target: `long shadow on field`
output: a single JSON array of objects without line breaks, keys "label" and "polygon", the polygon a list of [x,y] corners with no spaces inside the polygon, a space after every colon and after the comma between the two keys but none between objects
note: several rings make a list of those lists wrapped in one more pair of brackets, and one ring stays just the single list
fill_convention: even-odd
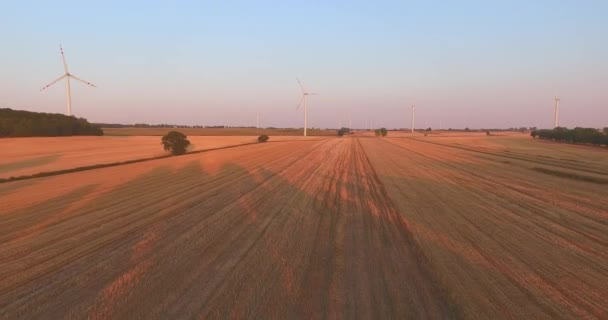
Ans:
[{"label": "long shadow on field", "polygon": [[[94,190],[92,185],[40,204],[8,214],[16,218],[4,227],[10,230],[22,224],[26,231],[36,229],[36,238],[16,237],[11,246],[23,248],[9,261],[2,259],[18,269],[13,270],[10,280],[0,281],[0,307],[3,316],[30,314],[34,318],[40,317],[61,318],[77,316],[84,317],[88,308],[84,302],[91,304],[97,293],[117,278],[121,284],[120,276],[131,266],[140,262],[127,259],[132,254],[128,251],[146,234],[145,230],[159,220],[159,211],[151,206],[158,208],[159,204],[169,202],[173,194],[161,186],[168,180],[183,181],[189,177],[196,177],[202,174],[197,164],[191,164],[177,171],[167,167],[161,167],[120,185],[87,201],[85,205],[70,210],[69,206]],[[29,226],[24,223],[39,215],[43,215],[43,219]],[[159,186],[153,190],[150,186]]]},{"label": "long shadow on field", "polygon": [[[237,163],[226,163],[214,175],[204,171],[196,159],[180,169],[162,168],[136,178],[92,199],[71,213],[70,217],[49,227],[37,237],[37,250],[13,262],[21,266],[11,285],[0,286],[0,305],[3,317],[26,316],[30,318],[180,318],[200,317],[275,318],[449,318],[445,298],[417,258],[417,250],[407,227],[370,180],[350,182],[339,174],[317,169],[314,165],[285,166],[276,172],[269,169],[248,170]],[[40,260],[41,251],[53,253]]]},{"label": "long shadow on field", "polygon": [[[391,219],[382,203],[367,200],[372,192],[356,189],[356,184],[336,182],[337,178],[319,173],[288,181],[278,176],[257,188],[255,194],[241,201],[240,209],[246,213],[243,217],[255,215],[257,223],[234,235],[236,239],[230,241],[231,247],[224,252],[242,252],[228,270],[221,268],[222,278],[220,284],[213,285],[211,297],[196,314],[204,318],[229,314],[236,317],[313,318],[328,317],[403,317],[445,316],[447,311],[442,296],[415,259],[405,226]],[[359,193],[361,201],[343,201],[343,193],[349,184],[353,189],[345,192]],[[317,187],[315,193],[310,193],[309,182],[335,187],[326,189]],[[203,286],[191,289],[191,295],[209,295]],[[273,172],[261,170],[264,177],[273,176]],[[231,212],[237,212],[238,208],[231,208]]]}]

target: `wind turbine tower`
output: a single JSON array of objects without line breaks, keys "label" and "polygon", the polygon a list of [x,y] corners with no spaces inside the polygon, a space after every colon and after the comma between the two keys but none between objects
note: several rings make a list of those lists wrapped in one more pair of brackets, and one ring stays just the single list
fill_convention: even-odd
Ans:
[{"label": "wind turbine tower", "polygon": [[72,115],[71,108],[71,95],[70,78],[74,79],[92,87],[96,87],[95,85],[89,82],[83,80],[79,78],[74,75],[69,73],[68,67],[62,46],[60,44],[60,50],[64,66],[65,73],[60,77],[44,87],[39,91],[43,91],[51,86],[56,83],[65,78],[66,80],[66,86],[67,108],[67,115],[70,116]]},{"label": "wind turbine tower", "polygon": [[316,93],[312,93],[307,91],[304,86],[302,82],[298,79],[297,80],[301,90],[302,96],[302,98],[299,105],[298,105],[296,109],[299,109],[302,105],[303,103],[304,113],[304,136],[307,136],[307,99],[309,95],[317,95]]},{"label": "wind turbine tower", "polygon": [[412,104],[411,109],[412,107],[412,119],[411,124],[412,122],[411,132],[414,133],[415,123],[415,105]]},{"label": "wind turbine tower", "polygon": [[555,107],[554,124],[554,128],[558,127],[559,113],[559,108],[560,98],[556,96],[554,99],[555,101]]}]

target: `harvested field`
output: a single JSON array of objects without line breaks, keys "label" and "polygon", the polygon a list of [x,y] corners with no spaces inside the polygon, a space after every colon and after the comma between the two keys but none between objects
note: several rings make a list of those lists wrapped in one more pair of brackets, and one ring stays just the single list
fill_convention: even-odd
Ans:
[{"label": "harvested field", "polygon": [[534,155],[495,149],[478,149],[480,144],[458,145],[438,143],[440,138],[377,138],[355,137],[259,144],[24,181],[0,184],[0,318],[384,318],[482,318],[573,318],[599,319],[608,317],[608,223],[608,190],[602,185],[543,173],[535,167],[607,178],[599,160],[573,162],[562,159],[559,145],[551,145],[550,158]]},{"label": "harvested field", "polygon": [[[57,137],[35,138],[10,138],[0,139],[0,147],[3,151],[3,155],[0,161],[0,178],[5,178],[36,174],[42,172],[49,172],[87,166],[119,162],[166,155],[160,143],[160,136],[136,136],[122,137],[102,136],[100,137]],[[256,143],[256,137],[246,136],[192,136],[188,137],[192,144],[192,151],[209,149],[251,143]],[[280,136],[272,137],[270,141],[298,140],[305,139],[320,139],[316,137],[299,137]]]}]

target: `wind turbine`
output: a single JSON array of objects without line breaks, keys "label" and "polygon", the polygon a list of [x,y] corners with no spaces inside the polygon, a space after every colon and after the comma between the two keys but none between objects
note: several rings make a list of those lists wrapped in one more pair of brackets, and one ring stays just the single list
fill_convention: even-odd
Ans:
[{"label": "wind turbine", "polygon": [[62,46],[60,44],[60,50],[64,66],[65,73],[60,77],[44,87],[39,91],[43,91],[51,86],[56,83],[65,78],[66,80],[66,85],[67,107],[67,115],[71,117],[71,97],[70,78],[74,79],[92,87],[97,87],[91,83],[81,79],[72,74],[70,74],[68,70],[68,66],[66,60]]},{"label": "wind turbine", "polygon": [[310,95],[317,95],[316,93],[312,93],[307,91],[304,86],[302,82],[297,78],[298,83],[302,93],[302,98],[299,104],[296,109],[297,111],[303,103],[304,111],[304,136],[307,136],[307,97]]},{"label": "wind turbine", "polygon": [[411,132],[414,133],[415,123],[415,106],[413,103],[411,107],[412,109],[412,125]]},{"label": "wind turbine", "polygon": [[555,99],[555,107],[554,124],[554,128],[558,127],[559,109],[560,98],[556,96],[555,95],[554,101]]}]

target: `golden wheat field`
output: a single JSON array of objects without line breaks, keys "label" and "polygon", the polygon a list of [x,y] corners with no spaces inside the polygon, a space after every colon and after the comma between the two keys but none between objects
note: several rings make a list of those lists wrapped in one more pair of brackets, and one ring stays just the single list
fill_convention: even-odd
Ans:
[{"label": "golden wheat field", "polygon": [[[107,319],[244,318],[277,319],[359,318],[366,319],[554,319],[606,319],[608,315],[608,149],[545,143],[520,134],[489,136],[479,134],[429,135],[390,132],[387,138],[377,138],[368,132],[342,137],[275,139],[277,143],[257,143],[200,153],[0,184],[0,318],[5,319]],[[112,147],[99,148],[100,143],[79,141],[99,138],[42,138],[30,142],[38,147],[12,151],[0,164],[4,176],[146,156],[162,152],[158,137],[101,137],[112,140]],[[192,143],[202,149],[247,143],[256,137],[196,137]],[[51,155],[60,155],[36,166],[14,164]]]}]

